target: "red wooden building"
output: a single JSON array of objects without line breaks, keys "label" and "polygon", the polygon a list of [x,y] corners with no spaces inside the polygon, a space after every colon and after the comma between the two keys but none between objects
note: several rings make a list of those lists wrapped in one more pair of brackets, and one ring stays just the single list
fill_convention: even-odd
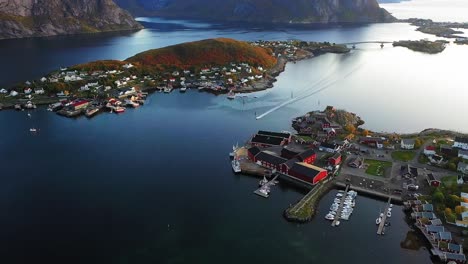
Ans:
[{"label": "red wooden building", "polygon": [[432,173],[428,173],[430,174],[427,174],[427,180],[429,184],[430,185],[435,187],[439,187],[441,185],[441,181],[437,180],[435,177]]},{"label": "red wooden building", "polygon": [[340,153],[337,153],[335,154],[331,157],[329,159],[329,164],[333,166],[337,166],[337,165],[341,164],[342,160],[342,157]]},{"label": "red wooden building", "polygon": [[314,185],[324,179],[328,176],[328,172],[324,169],[320,168],[316,166],[301,162],[295,162],[289,170],[288,173],[291,176],[302,180],[310,183]]}]

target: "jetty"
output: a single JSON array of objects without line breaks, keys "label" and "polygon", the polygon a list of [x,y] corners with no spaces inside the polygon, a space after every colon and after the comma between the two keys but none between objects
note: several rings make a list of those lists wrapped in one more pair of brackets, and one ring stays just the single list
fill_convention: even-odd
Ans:
[{"label": "jetty", "polygon": [[274,186],[276,183],[276,181],[279,176],[280,175],[276,175],[273,179],[267,182],[261,186],[261,187],[254,191],[254,193],[262,197],[267,198],[269,197],[270,187],[270,186]]},{"label": "jetty", "polygon": [[384,209],[383,216],[381,222],[378,227],[377,234],[380,235],[384,235],[385,231],[385,226],[387,218],[387,214],[389,211],[390,206],[392,197],[389,197],[387,203],[385,210]]},{"label": "jetty", "polygon": [[346,198],[346,195],[349,189],[350,185],[346,185],[345,192],[344,190],[344,194],[341,198],[340,204],[337,211],[335,218],[332,223],[332,226],[338,226],[340,222],[339,222],[342,211],[344,206],[344,202]]}]

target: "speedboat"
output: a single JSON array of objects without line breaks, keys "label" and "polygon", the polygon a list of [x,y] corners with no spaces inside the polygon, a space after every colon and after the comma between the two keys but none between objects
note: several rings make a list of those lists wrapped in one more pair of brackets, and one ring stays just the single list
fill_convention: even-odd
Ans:
[{"label": "speedboat", "polygon": [[327,214],[325,217],[325,219],[330,220],[334,220],[335,216],[331,214]]},{"label": "speedboat", "polygon": [[382,220],[382,218],[380,217],[376,219],[376,225],[380,225],[380,224]]}]

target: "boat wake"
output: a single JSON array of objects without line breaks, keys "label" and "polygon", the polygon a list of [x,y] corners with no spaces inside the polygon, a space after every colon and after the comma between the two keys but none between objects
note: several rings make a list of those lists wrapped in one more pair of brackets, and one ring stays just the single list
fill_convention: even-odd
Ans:
[{"label": "boat wake", "polygon": [[[276,106],[262,114],[257,116],[256,119],[258,120],[266,116],[283,107],[302,100],[307,98],[320,92],[330,87],[339,81],[340,81],[344,80],[350,76],[360,68],[361,68],[363,64],[360,64],[352,69],[342,77],[338,77],[328,81],[319,87],[319,88],[309,92],[306,92],[302,93],[298,96],[288,100]],[[323,78],[317,82],[317,84],[321,83],[325,80],[329,79],[328,76],[324,78]]]}]

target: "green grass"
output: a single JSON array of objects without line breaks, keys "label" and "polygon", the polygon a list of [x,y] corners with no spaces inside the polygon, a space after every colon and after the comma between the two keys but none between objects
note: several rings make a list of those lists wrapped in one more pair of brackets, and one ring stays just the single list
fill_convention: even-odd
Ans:
[{"label": "green grass", "polygon": [[423,154],[421,154],[418,159],[418,162],[424,164],[428,163],[429,162],[431,161],[427,158],[427,156]]},{"label": "green grass", "polygon": [[457,185],[457,176],[448,176],[441,178],[441,180],[445,187],[449,187],[455,185]]},{"label": "green grass", "polygon": [[414,159],[414,158],[416,154],[414,151],[396,151],[392,152],[392,157],[393,159],[406,162],[411,160]]},{"label": "green grass", "polygon": [[390,168],[392,165],[392,163],[387,161],[383,161],[368,159],[367,158],[364,162],[365,164],[369,164],[368,165],[366,172],[366,173],[370,175],[383,177],[384,175],[385,169]]}]

